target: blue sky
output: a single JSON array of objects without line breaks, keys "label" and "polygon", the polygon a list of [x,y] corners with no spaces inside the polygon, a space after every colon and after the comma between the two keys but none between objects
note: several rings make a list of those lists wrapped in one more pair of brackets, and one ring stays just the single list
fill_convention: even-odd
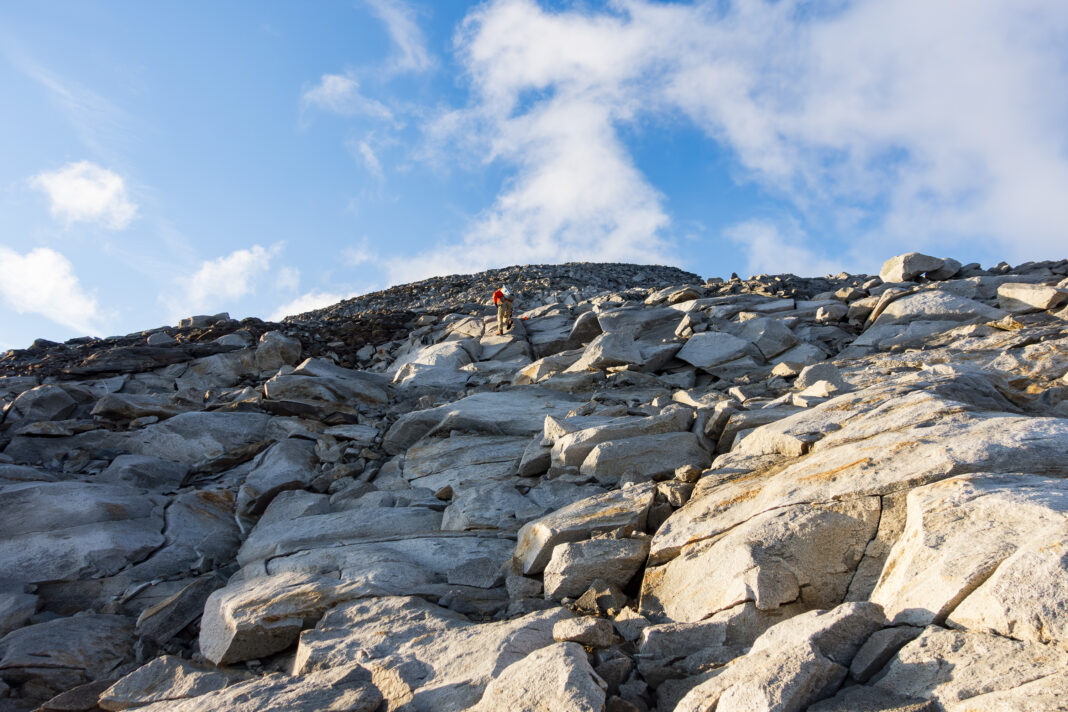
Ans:
[{"label": "blue sky", "polygon": [[887,256],[913,249],[984,263],[1065,257],[1068,186],[1068,5],[1061,0],[722,0],[706,2],[488,0],[350,0],[346,2],[48,2],[0,4],[0,266],[0,349],[25,346],[33,339],[124,333],[165,324],[196,312],[275,318],[390,285],[429,276],[520,263],[594,260],[668,262],[708,276],[770,272],[817,274],[841,270],[876,272]]}]

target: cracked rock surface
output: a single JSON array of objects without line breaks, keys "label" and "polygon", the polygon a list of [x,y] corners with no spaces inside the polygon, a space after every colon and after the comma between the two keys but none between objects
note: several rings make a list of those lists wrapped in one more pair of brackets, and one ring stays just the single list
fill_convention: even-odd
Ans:
[{"label": "cracked rock surface", "polygon": [[[617,264],[527,265],[402,285],[275,323],[203,315],[128,336],[35,344],[0,355],[0,711],[134,709],[156,712],[545,710],[620,711],[1063,710],[1068,684],[1068,260],[982,267],[910,252],[865,275],[707,279],[671,267]],[[490,296],[503,283],[516,294],[515,326],[499,336]]]}]

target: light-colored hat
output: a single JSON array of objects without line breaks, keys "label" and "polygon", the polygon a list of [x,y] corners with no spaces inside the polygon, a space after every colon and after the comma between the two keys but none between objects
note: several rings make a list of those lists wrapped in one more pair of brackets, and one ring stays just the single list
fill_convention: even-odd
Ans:
[{"label": "light-colored hat", "polygon": [[510,297],[512,296],[512,292],[510,290],[508,286],[502,286],[500,292],[501,290],[502,295],[506,297]]}]

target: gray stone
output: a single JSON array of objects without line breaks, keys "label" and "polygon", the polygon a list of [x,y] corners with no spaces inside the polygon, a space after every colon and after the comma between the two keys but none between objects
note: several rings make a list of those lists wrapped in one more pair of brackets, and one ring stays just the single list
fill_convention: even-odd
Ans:
[{"label": "gray stone", "polygon": [[785,647],[800,643],[810,644],[824,656],[844,666],[849,666],[860,648],[871,635],[888,623],[880,607],[869,602],[848,602],[829,610],[816,610],[800,614],[774,626],[761,635],[753,644],[750,653]]},{"label": "gray stone", "polygon": [[850,665],[850,674],[852,678],[861,683],[865,683],[881,670],[897,653],[904,645],[912,641],[921,633],[922,629],[909,626],[902,626],[883,629],[872,633],[856,653]]},{"label": "gray stone", "polygon": [[19,628],[0,639],[0,678],[10,685],[20,685],[23,696],[32,699],[47,700],[59,693],[90,681],[106,678],[116,668],[132,657],[133,627],[130,620],[122,616],[85,613],[67,618],[60,618]]},{"label": "gray stone", "polygon": [[873,322],[875,326],[894,325],[906,325],[912,322],[922,321],[937,322],[964,322],[974,320],[994,321],[1002,318],[1009,313],[977,301],[937,290],[926,290],[900,297],[890,302]]},{"label": "gray stone", "polygon": [[613,366],[635,365],[642,364],[644,360],[637,344],[632,336],[622,333],[602,333],[592,340],[586,347],[581,357],[566,370],[569,371],[580,371],[594,369],[603,370]]},{"label": "gray stone", "polygon": [[31,422],[61,420],[69,417],[78,405],[77,401],[60,386],[47,384],[32,388],[21,393],[14,399],[7,412],[5,422],[9,424],[17,422]]},{"label": "gray stone", "polygon": [[224,673],[204,668],[173,656],[166,655],[153,660],[122,678],[103,692],[99,698],[99,706],[105,710],[118,711],[164,701],[171,701],[195,697],[219,690],[230,684],[234,680]]},{"label": "gray stone", "polygon": [[701,445],[696,435],[688,432],[641,436],[605,442],[594,447],[583,461],[580,470],[582,474],[595,477],[599,482],[608,483],[617,481],[626,474],[632,473],[640,480],[665,478],[673,474],[677,468],[689,465],[704,468],[710,464],[712,458]]},{"label": "gray stone", "polygon": [[96,477],[96,481],[117,484],[125,484],[139,488],[168,492],[178,490],[191,468],[186,464],[164,460],[146,455],[120,455],[101,473]]},{"label": "gray stone", "polygon": [[255,363],[258,370],[262,373],[269,373],[274,372],[285,365],[295,365],[300,361],[302,347],[300,342],[277,331],[271,331],[263,334],[260,338],[255,351]]},{"label": "gray stone", "polygon": [[644,538],[613,539],[602,538],[578,542],[565,542],[554,547],[551,558],[543,571],[546,598],[578,597],[598,578],[623,588],[644,563],[648,552],[648,540]]},{"label": "gray stone", "polygon": [[589,539],[596,531],[608,531],[628,527],[635,531],[644,531],[646,517],[655,497],[655,487],[651,484],[628,487],[581,500],[525,525],[519,532],[515,556],[525,574],[541,573],[551,558],[553,550],[558,544]]},{"label": "gray stone", "polygon": [[471,712],[497,712],[501,710],[516,712],[539,712],[544,709],[559,712],[600,712],[604,709],[605,699],[604,683],[593,670],[581,646],[567,642],[551,645],[536,651],[505,669],[488,686],[478,705],[471,708]]},{"label": "gray stone", "polygon": [[1004,283],[999,286],[997,292],[999,306],[1003,309],[1012,313],[1018,314],[1055,309],[1068,301],[1068,290],[1037,284],[1015,283]]},{"label": "gray stone", "polygon": [[32,594],[15,591],[0,591],[0,638],[25,625],[37,611],[39,604],[38,596]]},{"label": "gray stone", "polygon": [[161,645],[170,640],[190,624],[201,616],[208,596],[224,584],[215,574],[206,574],[195,579],[176,593],[160,602],[145,609],[138,618],[136,624],[136,632],[141,637]]},{"label": "gray stone", "polygon": [[277,674],[265,675],[206,694],[182,700],[168,700],[138,708],[139,712],[274,712],[278,710],[289,712],[374,712],[382,702],[382,697],[365,668],[358,665],[349,665],[333,669],[319,671],[300,676]]},{"label": "gray stone", "polygon": [[829,363],[821,363],[807,366],[800,372],[794,384],[794,388],[803,389],[810,387],[819,381],[826,381],[832,383],[840,389],[845,389],[849,388],[849,384],[845,381],[840,372],[835,366]]},{"label": "gray stone", "polygon": [[799,339],[781,320],[770,318],[758,318],[748,320],[732,328],[731,333],[754,344],[764,358],[768,360],[786,351],[799,343]]},{"label": "gray stone", "polygon": [[255,457],[252,462],[252,467],[238,494],[237,504],[239,513],[250,515],[260,515],[280,491],[307,487],[318,474],[314,444],[306,440],[290,438],[276,443]]},{"label": "gray stone", "polygon": [[939,270],[945,265],[944,260],[915,252],[911,252],[896,256],[886,261],[881,268],[879,275],[883,282],[892,283],[909,281],[926,272]]},{"label": "gray stone", "polygon": [[575,642],[587,647],[596,648],[606,648],[617,642],[611,622],[607,620],[590,616],[583,616],[559,621],[553,626],[553,638],[559,642]]},{"label": "gray stone", "polygon": [[713,368],[746,356],[752,356],[759,353],[753,345],[748,341],[724,332],[702,332],[691,337],[677,354],[679,359],[707,371]]},{"label": "gray stone", "polygon": [[942,281],[952,279],[958,275],[962,269],[962,264],[958,261],[952,258],[943,258],[943,265],[936,269],[926,271],[925,275],[929,280]]},{"label": "gray stone", "polygon": [[59,581],[112,575],[134,562],[140,560],[163,544],[163,498],[124,486],[75,482],[44,482],[6,485],[0,487],[0,568],[5,579],[17,581]]}]

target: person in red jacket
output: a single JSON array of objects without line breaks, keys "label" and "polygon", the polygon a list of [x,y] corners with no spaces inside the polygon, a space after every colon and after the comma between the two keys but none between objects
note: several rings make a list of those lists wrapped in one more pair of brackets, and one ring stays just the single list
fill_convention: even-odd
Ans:
[{"label": "person in red jacket", "polygon": [[512,318],[514,299],[510,290],[507,286],[503,286],[493,293],[493,302],[497,307],[498,335],[502,335],[505,331],[513,326]]}]

